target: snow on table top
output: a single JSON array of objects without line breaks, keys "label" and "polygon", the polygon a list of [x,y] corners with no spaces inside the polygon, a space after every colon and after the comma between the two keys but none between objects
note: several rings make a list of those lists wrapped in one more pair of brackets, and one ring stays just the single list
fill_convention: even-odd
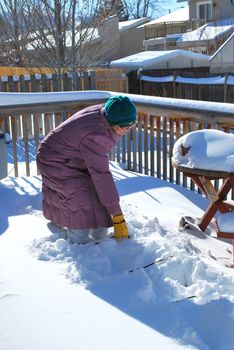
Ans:
[{"label": "snow on table top", "polygon": [[[194,168],[208,170],[230,172],[234,172],[234,135],[225,133],[219,130],[209,129],[207,130],[200,130],[191,132],[183,136],[177,140],[174,146],[173,151],[173,160],[178,164],[190,168]],[[187,153],[184,155],[182,154],[181,145],[187,149]]]}]

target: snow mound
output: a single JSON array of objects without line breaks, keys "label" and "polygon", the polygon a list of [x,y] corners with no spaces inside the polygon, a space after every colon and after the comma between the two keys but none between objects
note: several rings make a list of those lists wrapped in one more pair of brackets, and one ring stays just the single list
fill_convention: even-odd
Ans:
[{"label": "snow mound", "polygon": [[[191,299],[193,303],[201,305],[222,298],[234,303],[233,287],[234,277],[229,268],[222,268],[217,258],[212,255],[209,250],[203,251],[197,246],[188,233],[179,231],[169,231],[160,225],[156,217],[140,216],[134,211],[134,207],[128,205],[122,200],[122,206],[129,228],[131,238],[119,241],[109,238],[103,240],[100,244],[96,245],[92,242],[85,245],[69,244],[66,239],[63,231],[55,232],[48,236],[33,241],[31,248],[39,259],[55,261],[62,263],[63,273],[73,282],[82,284],[88,289],[92,290],[104,285],[113,285],[120,284],[125,286],[127,299],[136,305],[140,302],[154,304],[161,300],[172,302],[182,301],[187,298]],[[227,252],[226,261],[231,258],[231,252]]]},{"label": "snow mound", "polygon": [[52,231],[41,212],[41,177],[7,178],[1,181],[0,260],[0,309],[2,321],[0,325],[0,348],[16,350],[33,349],[77,349],[88,349],[105,350],[111,348],[115,350],[126,348],[140,350],[145,347],[149,350],[159,349],[172,350],[227,350],[234,349],[233,329],[234,321],[233,291],[234,271],[224,265],[231,260],[232,255],[230,241],[223,241],[212,236],[214,230],[210,224],[206,234],[194,229],[189,231],[178,230],[178,223],[182,215],[193,215],[200,217],[204,203],[204,198],[190,191],[162,180],[125,171],[113,164],[112,172],[121,195],[123,209],[132,238],[121,241],[107,239],[97,246],[92,243],[85,245],[69,244],[63,230]]},{"label": "snow mound", "polygon": [[196,168],[201,169],[234,172],[234,134],[228,134],[219,130],[209,129],[204,130],[199,130],[191,132],[183,136],[177,140],[174,146],[173,151],[173,157],[176,163],[190,168]]}]

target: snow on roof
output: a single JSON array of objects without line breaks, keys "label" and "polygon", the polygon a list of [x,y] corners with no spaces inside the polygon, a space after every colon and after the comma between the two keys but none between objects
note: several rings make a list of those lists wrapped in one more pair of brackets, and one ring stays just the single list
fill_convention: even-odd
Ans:
[{"label": "snow on roof", "polygon": [[144,26],[146,26],[154,24],[168,22],[181,21],[185,21],[189,20],[189,6],[185,6],[187,7],[182,7],[174,11],[151,21],[143,25]]},{"label": "snow on roof", "polygon": [[[35,46],[52,48],[51,47],[55,46],[55,40],[54,35],[52,35],[48,33],[46,42],[43,38],[39,37],[39,32],[35,32],[30,34],[31,40],[34,39],[32,44],[28,43],[27,48],[28,50],[32,50],[36,47]],[[101,39],[97,28],[93,28],[92,27],[88,28],[84,28],[81,32],[79,31],[76,32],[75,37],[76,42],[77,42],[83,38],[82,41],[86,42],[93,41],[97,41]],[[142,18],[119,22],[119,31],[122,32],[131,28],[137,27],[144,23],[148,22],[150,18],[144,17]],[[65,36],[66,46],[68,47],[72,46],[72,33],[71,31],[67,31],[65,32]]]},{"label": "snow on roof", "polygon": [[145,23],[148,22],[149,22],[149,18],[145,17],[141,18],[132,20],[124,21],[119,22],[119,28],[120,32],[127,30],[131,28],[140,26]]},{"label": "snow on roof", "polygon": [[204,25],[193,31],[182,34],[181,35],[178,39],[177,42],[197,41],[215,39],[219,36],[231,30],[234,30],[234,18],[229,19],[217,21],[208,23]]},{"label": "snow on roof", "polygon": [[[30,43],[26,45],[27,50],[34,50],[36,46],[41,48],[45,48],[46,47],[51,48],[55,47],[56,44],[54,35],[50,34],[46,35],[46,39],[41,37],[37,36],[37,33],[32,33],[31,36],[34,34],[35,39]],[[81,31],[77,31],[75,35],[75,41],[78,42],[80,41],[85,42],[95,41],[100,40],[100,36],[97,28],[86,28]],[[67,31],[64,33],[64,37],[66,44],[67,48],[72,46],[72,31]]]},{"label": "snow on roof", "polygon": [[205,65],[205,64],[209,65],[210,56],[205,55],[193,52],[186,50],[170,50],[166,51],[146,51],[131,55],[114,61],[110,62],[110,67],[114,68],[118,68],[133,69],[133,70],[143,68],[150,68],[162,62],[175,59],[179,56],[186,58],[189,58],[193,60],[198,60]]}]

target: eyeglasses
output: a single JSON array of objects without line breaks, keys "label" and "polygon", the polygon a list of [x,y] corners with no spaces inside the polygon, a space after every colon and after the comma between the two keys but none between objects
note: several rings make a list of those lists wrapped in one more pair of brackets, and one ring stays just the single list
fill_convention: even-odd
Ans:
[{"label": "eyeglasses", "polygon": [[130,128],[135,125],[135,122],[132,122],[132,123],[117,125],[122,129],[126,129]]}]

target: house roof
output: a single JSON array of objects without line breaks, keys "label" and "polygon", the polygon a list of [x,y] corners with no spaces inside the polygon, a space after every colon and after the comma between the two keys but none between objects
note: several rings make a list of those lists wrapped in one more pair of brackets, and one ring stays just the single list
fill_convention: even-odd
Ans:
[{"label": "house roof", "polygon": [[[26,46],[27,50],[34,50],[35,46],[42,48],[51,48],[55,47],[56,44],[54,36],[50,34],[46,35],[46,39],[39,36],[39,32],[35,32],[30,34],[31,42],[29,42]],[[92,42],[100,40],[100,36],[98,32],[98,29],[94,28],[87,28],[80,32],[78,30],[75,35],[75,41],[78,42],[82,38],[83,42],[88,42],[92,41]],[[72,46],[72,32],[67,30],[64,34],[66,44],[67,48]]]},{"label": "house roof", "polygon": [[193,61],[193,66],[209,66],[210,56],[205,55],[193,52],[186,50],[170,50],[166,51],[146,51],[135,54],[110,62],[110,68],[121,68],[130,70],[147,69],[156,69],[165,68],[166,63],[169,63],[170,68],[178,68],[182,66],[187,67],[191,66],[191,61]]},{"label": "house roof", "polygon": [[222,35],[229,31],[234,30],[234,17],[229,19],[216,21],[208,23],[204,25],[193,31],[182,34],[181,35],[177,42],[188,42],[206,40],[210,40],[215,39],[221,35]]},{"label": "house roof", "polygon": [[142,17],[142,18],[119,22],[119,28],[120,32],[136,27],[141,26],[141,25],[146,23],[150,21],[150,19],[146,17]]},{"label": "house roof", "polygon": [[161,23],[168,22],[182,21],[186,21],[189,20],[189,6],[185,6],[187,7],[182,7],[173,11],[172,12],[160,17],[149,22],[143,25],[144,26]]},{"label": "house roof", "polygon": [[[77,30],[75,41],[76,39],[76,43],[81,37],[85,38],[82,40],[88,42],[91,41],[96,41],[101,40],[99,33],[97,28],[84,28],[81,32]],[[55,45],[55,40],[53,35],[48,34],[47,36],[47,40],[48,44],[44,42],[46,41],[45,40],[40,38],[39,33],[40,32],[35,32],[31,34],[31,39],[34,39],[34,45],[30,44],[30,42],[27,46],[27,50],[34,49],[35,45],[41,46],[43,47],[47,46],[50,47]],[[149,22],[149,18],[145,17],[142,18],[119,22],[119,31],[122,32],[131,28],[138,27],[142,24],[148,22]],[[66,45],[68,47],[72,46],[72,32],[70,31],[66,31],[65,35]]]}]

